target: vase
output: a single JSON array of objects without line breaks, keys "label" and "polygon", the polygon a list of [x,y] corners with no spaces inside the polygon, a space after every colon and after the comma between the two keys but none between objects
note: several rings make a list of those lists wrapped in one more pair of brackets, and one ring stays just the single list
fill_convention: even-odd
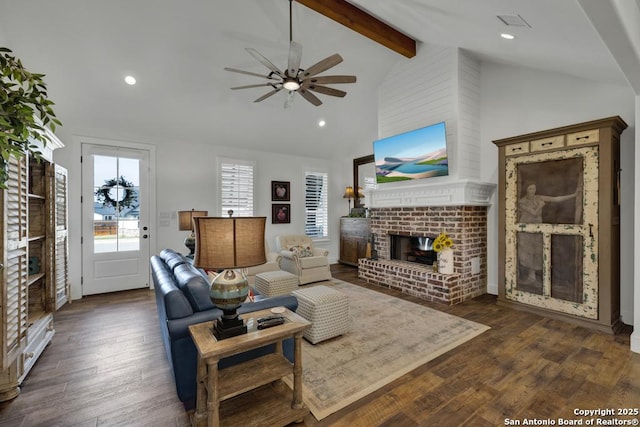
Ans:
[{"label": "vase", "polygon": [[438,272],[442,274],[453,274],[454,270],[454,265],[453,250],[449,248],[444,248],[439,252],[437,256],[438,266]]}]

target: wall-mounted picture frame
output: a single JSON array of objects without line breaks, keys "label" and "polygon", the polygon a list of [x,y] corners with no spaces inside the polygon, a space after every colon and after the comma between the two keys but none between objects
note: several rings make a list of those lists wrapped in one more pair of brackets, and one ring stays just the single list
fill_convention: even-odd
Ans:
[{"label": "wall-mounted picture frame", "polygon": [[290,204],[272,204],[272,224],[286,224],[290,223]]},{"label": "wall-mounted picture frame", "polygon": [[290,182],[282,181],[271,181],[271,193],[272,201],[290,201]]}]

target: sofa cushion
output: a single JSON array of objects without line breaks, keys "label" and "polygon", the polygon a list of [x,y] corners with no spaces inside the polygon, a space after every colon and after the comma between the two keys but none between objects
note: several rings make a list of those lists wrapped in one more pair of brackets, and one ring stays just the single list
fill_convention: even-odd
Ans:
[{"label": "sofa cushion", "polygon": [[307,257],[299,259],[300,264],[303,269],[319,267],[328,266],[328,258],[325,256],[310,256],[312,257]]},{"label": "sofa cushion", "polygon": [[183,293],[175,286],[174,277],[163,262],[159,257],[155,256],[151,258],[152,272],[152,276],[154,283],[154,287],[157,303],[165,313],[166,319],[177,319],[187,317],[193,315],[193,310],[191,305]]},{"label": "sofa cushion", "polygon": [[167,264],[168,268],[172,271],[179,265],[191,262],[181,254],[171,249],[165,249],[160,252],[160,256],[165,263]]},{"label": "sofa cushion", "polygon": [[184,294],[191,305],[194,312],[209,310],[215,307],[209,296],[210,284],[201,271],[190,264],[180,264],[174,270],[174,274],[177,286]]}]

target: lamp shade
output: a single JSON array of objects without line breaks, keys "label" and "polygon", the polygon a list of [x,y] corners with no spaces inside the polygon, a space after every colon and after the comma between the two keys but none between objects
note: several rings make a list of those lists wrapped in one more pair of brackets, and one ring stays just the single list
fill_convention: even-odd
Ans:
[{"label": "lamp shade", "polygon": [[365,198],[365,196],[363,192],[363,188],[359,186],[357,188],[357,198],[361,199],[364,198]]},{"label": "lamp shade", "polygon": [[195,227],[196,245],[194,261],[194,266],[210,270],[241,268],[262,264],[266,262],[265,249],[265,231],[266,217],[241,217],[233,218],[211,217],[194,217],[193,222]]},{"label": "lamp shade", "polygon": [[179,231],[193,231],[192,218],[197,217],[205,217],[208,215],[208,211],[196,210],[193,209],[189,211],[178,211],[178,227]]},{"label": "lamp shade", "polygon": [[355,198],[355,194],[352,186],[347,186],[343,195],[343,198],[351,199]]}]

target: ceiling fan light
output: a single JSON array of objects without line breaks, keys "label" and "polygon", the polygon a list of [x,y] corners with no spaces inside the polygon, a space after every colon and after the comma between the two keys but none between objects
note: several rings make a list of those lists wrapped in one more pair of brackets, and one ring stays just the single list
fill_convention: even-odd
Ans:
[{"label": "ceiling fan light", "polygon": [[300,84],[297,81],[293,80],[287,80],[283,83],[283,87],[288,90],[291,91],[295,91],[299,89],[300,88]]}]

